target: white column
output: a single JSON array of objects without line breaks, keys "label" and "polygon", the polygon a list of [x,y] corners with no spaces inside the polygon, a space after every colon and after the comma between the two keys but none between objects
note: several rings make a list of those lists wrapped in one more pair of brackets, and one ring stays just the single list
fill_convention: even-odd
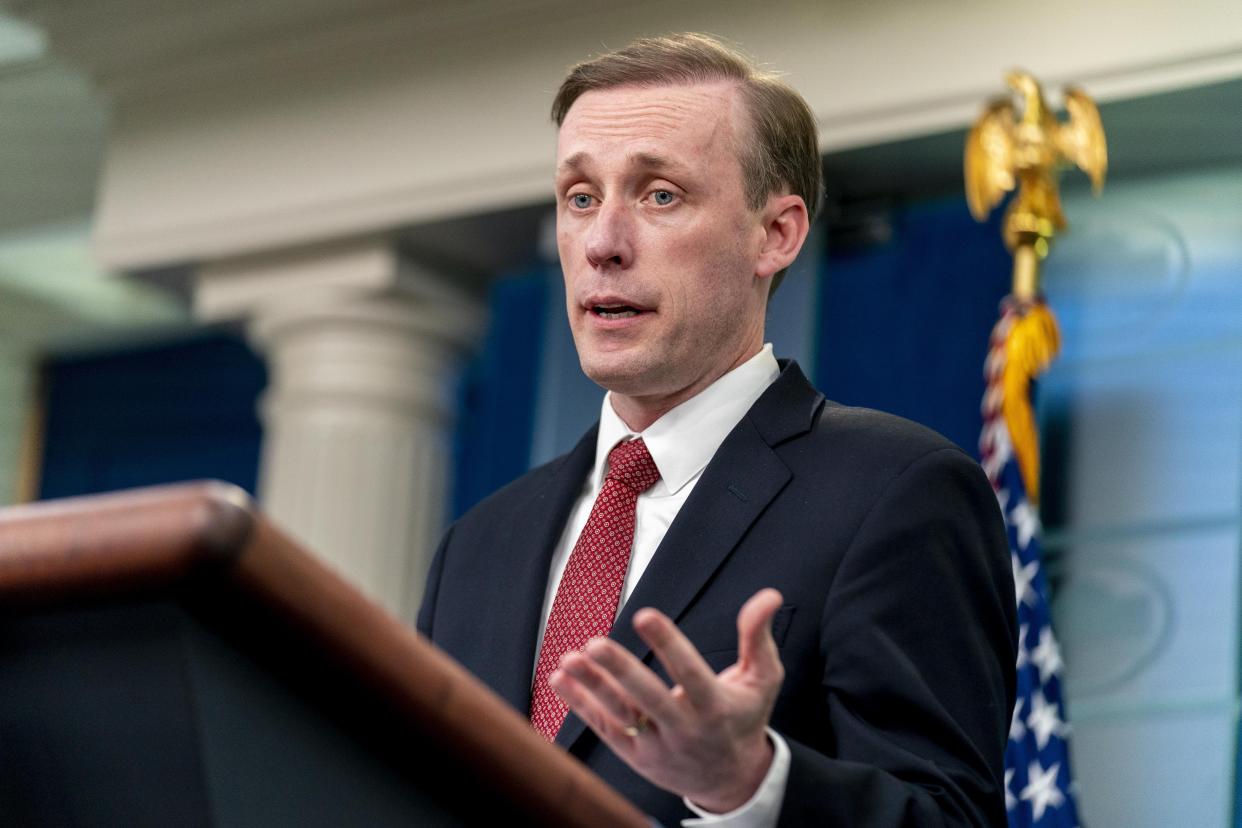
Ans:
[{"label": "white column", "polygon": [[205,269],[197,299],[203,315],[219,317],[240,301],[247,306],[252,339],[268,358],[269,386],[261,403],[264,441],[260,471],[260,503],[269,516],[383,605],[408,621],[417,613],[426,570],[444,524],[457,373],[460,359],[479,327],[478,309],[439,278],[401,263],[389,244],[367,243]]},{"label": "white column", "polygon": [[0,341],[0,505],[8,505],[32,497],[35,493],[30,490],[36,483],[33,465],[39,459],[32,454],[37,448],[29,442],[33,437],[31,433],[36,367],[35,357],[28,348]]}]

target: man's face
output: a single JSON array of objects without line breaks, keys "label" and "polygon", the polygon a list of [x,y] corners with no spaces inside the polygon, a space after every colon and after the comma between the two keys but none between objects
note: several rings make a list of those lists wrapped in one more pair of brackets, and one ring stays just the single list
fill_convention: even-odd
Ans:
[{"label": "man's face", "polygon": [[732,84],[715,83],[685,86],[625,87],[587,92],[574,102],[559,131],[556,180],[558,249],[565,279],[568,316],[584,373],[615,394],[656,403],[662,400],[675,404],[695,394],[761,348],[768,279],[756,276],[756,263],[764,236],[761,214],[747,207],[738,148],[750,135],[744,106]]}]

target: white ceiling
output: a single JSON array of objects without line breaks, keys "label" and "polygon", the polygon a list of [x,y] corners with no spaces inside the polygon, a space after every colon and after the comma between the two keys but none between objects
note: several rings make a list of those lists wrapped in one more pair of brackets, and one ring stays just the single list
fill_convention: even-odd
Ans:
[{"label": "white ceiling", "polygon": [[92,208],[106,128],[106,108],[81,75],[49,59],[38,59],[17,64],[0,65],[0,182],[0,230],[22,227],[72,216],[87,216]]},{"label": "white ceiling", "polygon": [[158,292],[121,280],[96,268],[90,253],[90,220],[106,135],[107,107],[84,76],[48,55],[43,33],[25,23],[0,14],[0,318],[0,344],[35,349],[66,347],[83,339],[155,323],[165,325],[186,318],[181,306]]},{"label": "white ceiling", "polygon": [[48,57],[43,35],[32,26],[0,14],[0,182],[0,231],[71,217],[84,217],[91,212],[105,134],[106,113],[104,104],[82,75]]},{"label": "white ceiling", "polygon": [[12,65],[19,65],[42,57],[46,49],[46,39],[42,32],[33,26],[12,18],[0,15],[0,68]]},{"label": "white ceiling", "polygon": [[[66,307],[79,300],[84,305],[74,312],[88,320],[100,316],[89,308],[106,301],[96,289],[99,283],[118,284],[117,280],[92,268],[88,251],[88,232],[107,129],[108,106],[85,76],[49,54],[41,31],[0,13],[0,223],[0,289]],[[1209,164],[1242,164],[1242,79],[1161,94],[1111,101],[1102,106],[1114,176],[1142,175]],[[825,158],[831,192],[848,201],[950,193],[960,179],[961,131],[954,131],[834,153]],[[413,254],[485,276],[490,272],[530,260],[546,210],[546,204],[408,228],[405,241]],[[426,18],[480,13],[487,3],[471,2],[458,7],[446,2],[425,5]],[[159,302],[143,304],[133,293],[116,293],[117,307],[132,305],[137,316],[154,313],[167,320],[169,311]],[[23,237],[33,233],[39,240],[19,255],[3,256],[6,245],[23,244]],[[273,9],[328,9],[337,3],[316,0],[303,6],[275,2]],[[369,9],[391,6],[394,0],[365,0]],[[553,5],[547,0],[525,0],[526,7]],[[73,291],[74,279],[92,287]]]}]

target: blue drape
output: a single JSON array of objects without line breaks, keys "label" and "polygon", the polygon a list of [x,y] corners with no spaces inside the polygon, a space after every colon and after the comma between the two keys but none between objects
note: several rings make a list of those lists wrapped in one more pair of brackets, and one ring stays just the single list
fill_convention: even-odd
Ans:
[{"label": "blue drape", "polygon": [[820,287],[816,382],[828,397],[842,403],[881,409],[926,424],[975,455],[981,421],[979,406],[984,387],[982,372],[990,332],[1011,277],[1011,260],[999,236],[999,211],[985,224],[977,224],[970,216],[961,196],[892,209],[890,217],[892,234],[887,243],[845,250],[829,241]]},{"label": "blue drape", "polygon": [[264,364],[237,335],[212,331],[190,339],[81,356],[56,358],[44,367],[47,392],[44,452],[40,497],[53,498],[192,479],[217,478],[255,492],[261,433],[256,400],[267,382]]},{"label": "blue drape", "polygon": [[454,479],[450,513],[455,519],[477,502],[526,471],[529,467],[541,353],[548,296],[548,280],[545,268],[537,267],[493,281],[488,294],[489,322],[481,349],[466,367],[461,380],[453,463]]}]

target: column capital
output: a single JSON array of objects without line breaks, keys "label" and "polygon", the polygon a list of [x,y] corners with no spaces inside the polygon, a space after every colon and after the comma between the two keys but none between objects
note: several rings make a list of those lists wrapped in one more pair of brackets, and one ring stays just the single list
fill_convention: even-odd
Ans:
[{"label": "column capital", "polygon": [[[408,328],[413,332],[441,335],[448,342],[472,342],[480,324],[478,303],[469,291],[455,285],[451,276],[403,255],[394,240],[375,237],[336,241],[208,262],[197,268],[194,295],[194,314],[207,322],[254,318],[263,334],[276,334],[287,326],[306,321],[369,321],[384,325]],[[409,309],[427,309],[429,313],[409,314]]]},{"label": "column capital", "polygon": [[394,415],[450,419],[455,406],[451,385],[443,381],[445,372],[478,337],[484,320],[481,307],[468,292],[453,284],[445,275],[404,258],[393,242],[383,239],[359,239],[207,264],[199,270],[194,302],[197,316],[209,320],[245,319],[253,344],[266,355],[272,370],[271,388],[265,399],[265,416],[274,416],[273,406],[340,410],[383,409]]},{"label": "column capital", "polygon": [[390,239],[367,237],[205,263],[198,272],[193,306],[198,317],[210,321],[244,320],[253,342],[268,360],[270,381],[260,407],[265,430],[259,497],[271,517],[395,613],[412,620],[434,544],[443,526],[452,420],[457,406],[455,377],[467,349],[482,331],[482,305],[447,275],[413,261]]}]

